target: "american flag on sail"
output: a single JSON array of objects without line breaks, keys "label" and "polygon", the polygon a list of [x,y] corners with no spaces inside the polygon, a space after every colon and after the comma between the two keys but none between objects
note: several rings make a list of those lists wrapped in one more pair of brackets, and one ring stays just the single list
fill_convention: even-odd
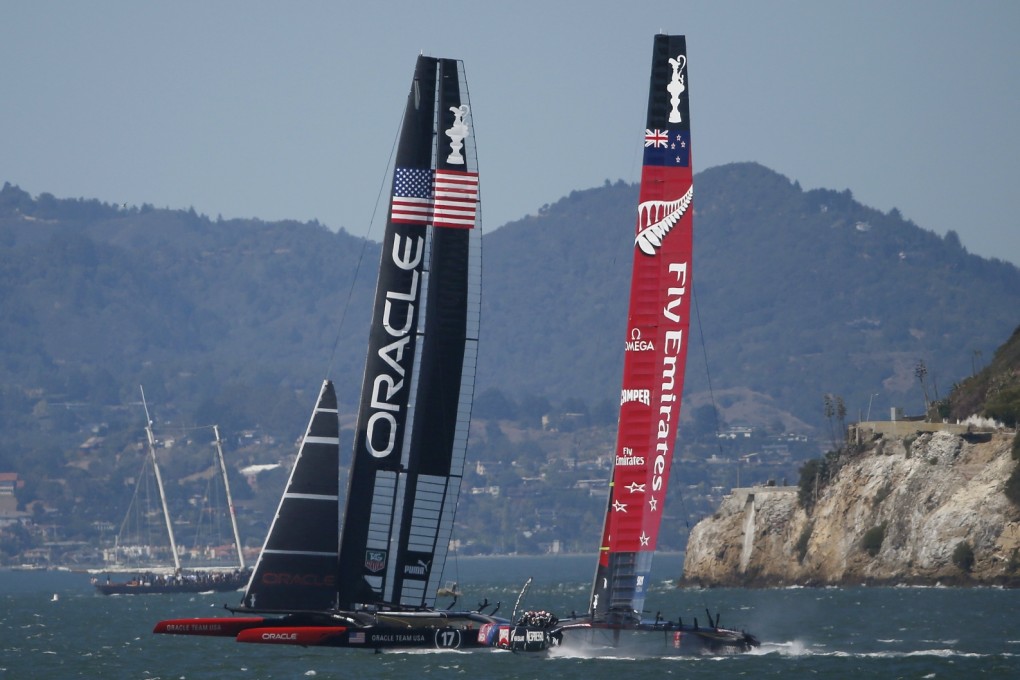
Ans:
[{"label": "american flag on sail", "polygon": [[432,180],[432,170],[428,168],[401,168],[397,167],[395,172],[391,214],[391,220],[396,223],[425,225],[430,221],[432,210],[431,190]]},{"label": "american flag on sail", "polygon": [[478,173],[450,170],[437,170],[435,174],[434,191],[434,226],[473,229],[478,199]]},{"label": "american flag on sail", "polygon": [[396,168],[391,213],[391,220],[396,223],[425,225],[431,223],[438,227],[473,228],[477,209],[478,195],[478,173],[450,170],[437,170],[413,168]]}]

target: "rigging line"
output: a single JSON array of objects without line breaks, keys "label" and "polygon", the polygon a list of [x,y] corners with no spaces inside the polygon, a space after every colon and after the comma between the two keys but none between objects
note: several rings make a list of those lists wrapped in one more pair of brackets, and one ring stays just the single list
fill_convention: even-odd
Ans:
[{"label": "rigging line", "polygon": [[212,429],[214,425],[195,425],[193,426],[184,426],[177,428],[177,431],[184,432],[200,430],[205,429]]},{"label": "rigging line", "polygon": [[164,436],[182,436],[187,433],[202,430],[211,430],[215,425],[196,425],[194,426],[179,426],[171,428],[161,428],[160,433]]},{"label": "rigging line", "polygon": [[716,435],[715,440],[720,454],[723,453],[721,444],[719,424],[719,414],[714,395],[708,358],[707,353],[707,347],[704,337],[703,325],[700,316],[700,309],[694,285],[692,280],[691,286],[692,298],[698,323],[699,336],[700,338],[711,405],[713,409],[713,414]]},{"label": "rigging line", "polygon": [[[707,352],[707,345],[705,341],[703,326],[700,315],[700,308],[694,284],[692,279],[691,286],[691,292],[694,309],[698,324],[698,328],[710,398],[714,417],[716,434],[715,441],[720,453],[722,453],[721,440],[719,436],[719,428],[718,411],[715,401]],[[681,490],[681,501],[688,533],[688,545],[690,540],[691,530],[687,508]],[[708,611],[708,602],[705,590],[701,589],[702,606]],[[685,561],[687,552],[685,548]]]},{"label": "rigging line", "polygon": [[[707,348],[704,337],[703,326],[700,316],[700,307],[699,307],[695,288],[692,280],[690,287],[699,334],[704,362],[710,397],[713,407],[713,412],[715,412],[715,402],[711,379],[707,354]],[[679,494],[685,524],[689,538],[691,529],[690,517],[682,490],[679,484],[675,485]],[[716,433],[718,436],[718,421],[716,421]],[[718,446],[719,439],[717,436],[716,441]]]},{"label": "rigging line", "polygon": [[353,296],[354,289],[357,283],[371,235],[376,224],[379,207],[386,188],[396,149],[399,141],[400,131],[402,127],[404,114],[401,113],[382,178],[380,184],[367,231],[363,237],[362,244],[347,293],[346,298],[342,306],[336,334],[329,358],[325,375],[329,377],[332,373],[341,333]]}]

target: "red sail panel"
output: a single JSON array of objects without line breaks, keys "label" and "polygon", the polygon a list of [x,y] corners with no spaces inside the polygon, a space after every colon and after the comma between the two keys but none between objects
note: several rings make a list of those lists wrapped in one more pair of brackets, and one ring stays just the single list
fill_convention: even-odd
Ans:
[{"label": "red sail panel", "polygon": [[653,552],[656,547],[676,439],[686,359],[691,281],[693,175],[691,161],[686,45],[684,36],[658,35],[654,41],[647,115],[643,141],[644,157],[635,228],[633,264],[618,431],[613,474],[599,558],[590,603],[592,616],[630,621],[641,618]]},{"label": "red sail panel", "polygon": [[[692,217],[690,208],[691,168],[643,167],[628,321],[619,425],[612,492],[607,527],[607,545],[610,552],[654,551],[656,544],[676,438],[684,377],[689,319],[689,293],[691,277]],[[649,242],[649,230],[662,230],[672,220],[676,220],[647,255],[641,245]]]}]

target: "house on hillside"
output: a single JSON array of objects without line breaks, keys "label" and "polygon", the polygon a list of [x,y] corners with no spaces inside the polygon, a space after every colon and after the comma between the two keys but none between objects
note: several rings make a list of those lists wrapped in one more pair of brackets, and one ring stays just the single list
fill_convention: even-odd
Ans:
[{"label": "house on hillside", "polygon": [[12,524],[28,517],[28,512],[18,511],[18,504],[16,496],[16,490],[24,486],[24,481],[19,479],[17,473],[11,472],[0,472],[0,527]]}]

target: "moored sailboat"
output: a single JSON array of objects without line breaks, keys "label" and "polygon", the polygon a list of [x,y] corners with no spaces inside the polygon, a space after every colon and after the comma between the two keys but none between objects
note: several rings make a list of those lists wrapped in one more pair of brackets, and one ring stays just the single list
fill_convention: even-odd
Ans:
[{"label": "moored sailboat", "polygon": [[389,215],[385,233],[343,521],[340,525],[338,406],[334,384],[325,380],[272,526],[235,618],[175,619],[157,624],[155,633],[232,636],[243,642],[370,648],[412,647],[459,648],[486,645],[489,634],[503,621],[483,612],[436,609],[464,467],[477,356],[480,279],[480,234],[478,223],[478,177],[467,90],[461,61],[419,56],[407,103],[396,156]]},{"label": "moored sailboat", "polygon": [[[143,390],[140,386],[146,419],[147,454],[138,481],[139,486],[150,469],[154,477],[172,565],[161,569],[132,567],[126,568],[116,563],[98,572],[107,574],[105,580],[95,576],[92,581],[98,592],[105,595],[129,595],[221,591],[237,591],[248,582],[251,572],[246,567],[234,510],[218,426],[213,426],[216,452],[216,464],[222,480],[238,563],[236,568],[183,569],[156,453],[156,441]],[[150,546],[122,546],[119,535],[111,556],[115,562],[126,552],[150,553]],[[113,573],[126,573],[132,576],[124,580],[113,580]]]},{"label": "moored sailboat", "polygon": [[745,651],[759,643],[751,634],[721,627],[718,614],[701,624],[696,619],[669,621],[657,615],[651,621],[642,616],[676,442],[687,350],[692,274],[693,171],[691,166],[689,93],[685,36],[657,35],[654,42],[640,191],[636,225],[620,412],[612,478],[596,571],[586,614],[561,621],[544,612],[526,612],[511,634],[509,648],[530,651],[562,646],[609,653],[664,655],[695,652]]}]

